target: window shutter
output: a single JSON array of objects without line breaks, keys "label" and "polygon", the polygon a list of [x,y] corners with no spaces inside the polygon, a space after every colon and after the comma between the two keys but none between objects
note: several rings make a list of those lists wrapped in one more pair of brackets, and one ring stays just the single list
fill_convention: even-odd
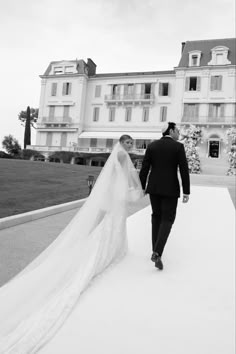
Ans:
[{"label": "window shutter", "polygon": [[101,85],[96,85],[95,88],[95,97],[100,97],[101,95]]},{"label": "window shutter", "polygon": [[145,91],[145,84],[141,84],[141,95],[144,95]]},{"label": "window shutter", "polygon": [[68,91],[68,95],[70,95],[71,94],[72,84],[73,83],[69,83]]},{"label": "window shutter", "polygon": [[67,134],[68,133],[64,132],[62,133],[61,134],[61,139],[60,146],[65,147],[66,147],[67,143]]},{"label": "window shutter", "polygon": [[184,104],[184,112],[183,113],[184,117],[187,117],[188,115],[188,110],[189,112],[188,107],[189,107],[188,104]]},{"label": "window shutter", "polygon": [[49,109],[49,117],[52,122],[54,120],[55,112],[55,106],[50,106]]},{"label": "window shutter", "polygon": [[63,83],[63,86],[62,95],[66,95],[66,83]]},{"label": "window shutter", "polygon": [[128,84],[124,85],[124,96],[127,96],[128,94],[128,85],[126,85]]},{"label": "window shutter", "polygon": [[97,138],[91,138],[90,141],[90,146],[93,147],[97,147]]},{"label": "window shutter", "polygon": [[113,144],[113,139],[106,139],[106,148],[112,148]]},{"label": "window shutter", "polygon": [[155,93],[155,83],[151,83],[151,92],[150,90],[151,94],[153,94]]},{"label": "window shutter", "polygon": [[148,121],[149,117],[149,109],[146,107],[144,107],[143,110],[143,121],[146,122]]},{"label": "window shutter", "polygon": [[210,86],[210,90],[212,91],[215,90],[215,76],[211,76]]},{"label": "window shutter", "polygon": [[56,96],[57,88],[57,83],[52,83],[51,90],[51,94],[52,96]]},{"label": "window shutter", "polygon": [[209,104],[209,117],[213,117],[213,104]]},{"label": "window shutter", "polygon": [[63,121],[68,121],[69,115],[69,108],[71,107],[67,106],[64,106],[63,113]]},{"label": "window shutter", "polygon": [[134,84],[133,91],[133,95],[135,96],[136,95],[137,85],[138,84]]},{"label": "window shutter", "polygon": [[218,90],[222,90],[222,76],[219,76],[218,86]]},{"label": "window shutter", "polygon": [[221,117],[224,117],[224,114],[225,104],[221,104],[220,107],[220,113]]},{"label": "window shutter", "polygon": [[47,132],[46,142],[46,146],[52,146],[52,132]]},{"label": "window shutter", "polygon": [[93,121],[98,121],[99,117],[99,107],[94,107],[93,116]]},{"label": "window shutter", "polygon": [[169,82],[168,84],[168,96],[170,96],[171,88],[171,84]]},{"label": "window shutter", "polygon": [[199,91],[200,91],[201,83],[201,77],[197,77],[197,81],[196,90]]},{"label": "window shutter", "polygon": [[189,77],[186,77],[185,82],[185,91],[189,91],[190,79]]},{"label": "window shutter", "polygon": [[117,92],[116,90],[118,96],[119,94],[120,96],[121,85],[117,85]]},{"label": "window shutter", "polygon": [[158,90],[159,96],[162,96],[163,91],[163,87],[162,83],[159,83],[159,92]]},{"label": "window shutter", "polygon": [[199,104],[196,104],[195,107],[195,116],[193,117],[198,118],[199,116]]}]

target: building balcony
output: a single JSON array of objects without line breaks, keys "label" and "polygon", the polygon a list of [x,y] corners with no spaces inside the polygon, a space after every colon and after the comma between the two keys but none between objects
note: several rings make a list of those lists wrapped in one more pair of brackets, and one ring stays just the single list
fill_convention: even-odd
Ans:
[{"label": "building balcony", "polygon": [[154,103],[155,99],[155,98],[154,94],[131,94],[123,95],[117,94],[113,94],[111,95],[105,95],[105,102],[108,104],[123,104],[127,103],[138,104],[145,104],[149,103],[150,104]]},{"label": "building balcony", "polygon": [[181,120],[181,123],[184,124],[203,125],[236,125],[236,118],[232,116],[217,117],[203,116],[192,117],[188,116],[183,116]]},{"label": "building balcony", "polygon": [[74,123],[73,122],[71,117],[51,117],[53,118],[47,117],[43,117],[43,119],[37,125],[37,130],[40,131],[59,131],[57,130],[64,131],[77,131],[77,128],[78,124]]},{"label": "building balcony", "polygon": [[[41,152],[48,153],[58,151],[78,152],[81,153],[111,153],[112,149],[113,148],[101,147],[79,147],[76,145],[69,146],[65,147],[60,146],[32,145],[27,145],[27,149],[29,149]],[[144,155],[145,151],[145,149],[137,149],[133,148],[132,153],[139,155]]]}]

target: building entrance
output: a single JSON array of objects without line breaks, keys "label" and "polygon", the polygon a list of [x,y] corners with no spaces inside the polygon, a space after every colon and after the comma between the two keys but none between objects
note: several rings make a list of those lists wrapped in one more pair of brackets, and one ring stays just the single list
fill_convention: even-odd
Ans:
[{"label": "building entrance", "polygon": [[220,147],[220,143],[219,140],[210,140],[209,143],[208,153],[208,157],[215,158],[219,158]]}]

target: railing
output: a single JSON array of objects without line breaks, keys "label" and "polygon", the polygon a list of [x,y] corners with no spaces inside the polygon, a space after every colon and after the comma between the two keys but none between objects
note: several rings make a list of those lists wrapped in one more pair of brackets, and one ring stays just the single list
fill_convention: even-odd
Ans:
[{"label": "railing", "polygon": [[[112,148],[108,148],[104,147],[105,148],[91,147],[84,147],[72,146],[68,147],[56,146],[51,146],[33,145],[28,145],[27,148],[28,149],[44,152],[64,151],[74,152],[78,152],[97,153],[110,153],[112,150]],[[135,149],[135,147],[132,151],[132,153],[143,155],[145,151],[145,149]]]},{"label": "railing", "polygon": [[181,120],[182,123],[202,124],[236,124],[236,118],[232,116],[215,117],[205,116],[189,117],[191,116],[183,116]]},{"label": "railing", "polygon": [[45,123],[43,124],[51,123],[49,124],[58,123],[72,123],[72,118],[70,117],[43,117],[41,122],[38,123]]},{"label": "railing", "polygon": [[132,101],[149,100],[154,100],[155,97],[154,94],[131,94],[123,95],[117,94],[113,94],[111,95],[105,95],[105,101]]}]

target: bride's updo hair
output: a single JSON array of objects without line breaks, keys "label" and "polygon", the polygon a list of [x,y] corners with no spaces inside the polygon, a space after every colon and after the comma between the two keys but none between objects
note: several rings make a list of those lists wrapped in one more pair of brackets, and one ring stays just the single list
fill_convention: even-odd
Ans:
[{"label": "bride's updo hair", "polygon": [[133,138],[129,135],[123,134],[125,135],[123,135],[119,138],[119,142],[121,143],[125,141],[126,140],[130,139],[133,140]]}]

